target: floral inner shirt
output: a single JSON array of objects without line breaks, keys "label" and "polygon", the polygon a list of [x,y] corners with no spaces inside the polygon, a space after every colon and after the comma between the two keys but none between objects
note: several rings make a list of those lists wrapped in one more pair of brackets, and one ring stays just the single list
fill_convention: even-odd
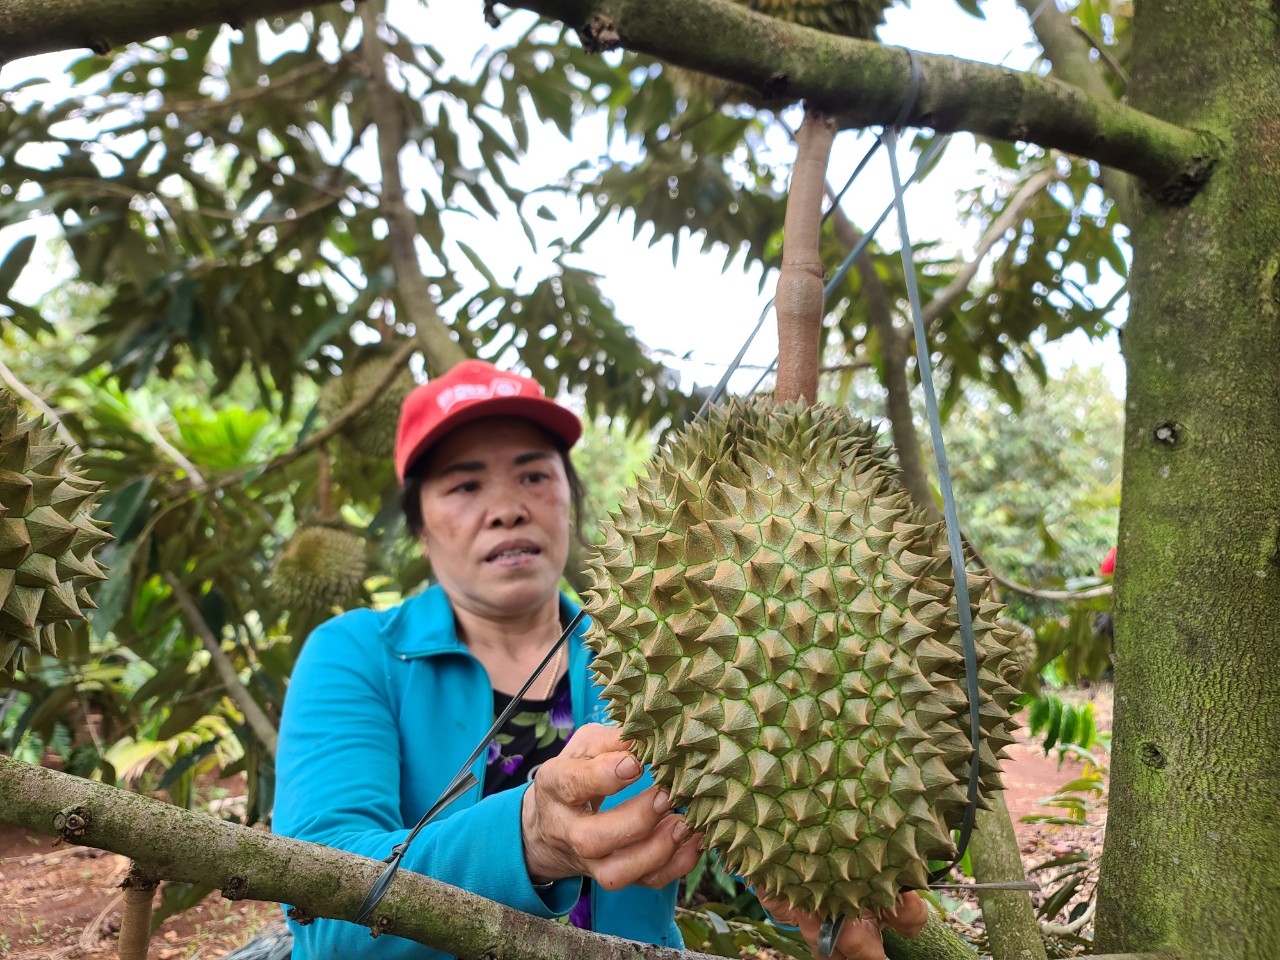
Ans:
[{"label": "floral inner shirt", "polygon": [[[542,763],[558,755],[574,731],[569,680],[566,673],[559,681],[549,699],[541,700],[525,698],[489,745],[483,795],[487,796],[529,782]],[[584,880],[582,894],[569,916],[569,922],[576,927],[590,930],[590,881]],[[512,699],[510,695],[494,691],[494,719],[506,709]]]}]

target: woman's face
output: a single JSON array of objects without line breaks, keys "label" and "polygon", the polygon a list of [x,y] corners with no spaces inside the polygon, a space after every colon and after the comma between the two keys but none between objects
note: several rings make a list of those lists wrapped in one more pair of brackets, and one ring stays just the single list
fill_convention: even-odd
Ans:
[{"label": "woman's face", "polygon": [[451,432],[432,449],[430,469],[422,483],[420,497],[424,527],[421,540],[434,572],[452,602],[471,613],[493,619],[510,619],[535,614],[555,599],[568,552],[571,494],[561,455],[551,441],[533,423],[517,418],[491,418],[468,423]]}]

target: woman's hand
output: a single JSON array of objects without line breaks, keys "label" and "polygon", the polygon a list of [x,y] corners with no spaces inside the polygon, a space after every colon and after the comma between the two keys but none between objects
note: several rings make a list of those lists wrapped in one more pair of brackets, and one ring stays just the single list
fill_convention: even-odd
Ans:
[{"label": "woman's hand", "polygon": [[700,856],[700,836],[693,835],[682,818],[672,813],[667,791],[652,787],[610,809],[599,811],[600,801],[632,784],[641,775],[641,766],[622,742],[616,727],[591,724],[576,730],[559,755],[541,766],[522,801],[522,829],[525,858],[530,877],[536,884],[572,876],[590,876],[604,888],[613,891],[632,884],[660,888],[692,870]]},{"label": "woman's hand", "polygon": [[[830,960],[886,960],[881,934],[881,926],[887,926],[906,937],[915,938],[923,928],[928,916],[928,907],[916,892],[907,892],[900,896],[893,911],[882,911],[860,918],[846,918],[842,926]],[[816,914],[791,908],[785,901],[760,898],[761,904],[778,923],[799,928],[815,958],[826,959],[818,950],[819,931],[823,918]]]}]

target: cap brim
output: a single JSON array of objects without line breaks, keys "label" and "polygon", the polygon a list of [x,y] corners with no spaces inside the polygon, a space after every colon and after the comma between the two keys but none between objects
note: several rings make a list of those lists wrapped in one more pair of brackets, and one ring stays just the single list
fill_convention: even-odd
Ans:
[{"label": "cap brim", "polygon": [[461,426],[485,418],[504,416],[512,416],[531,421],[547,430],[570,448],[580,439],[583,431],[582,423],[576,414],[548,398],[523,396],[510,397],[496,397],[473,402],[447,416],[423,436],[416,441],[403,461],[403,465],[399,471],[401,481],[417,460],[446,435]]}]

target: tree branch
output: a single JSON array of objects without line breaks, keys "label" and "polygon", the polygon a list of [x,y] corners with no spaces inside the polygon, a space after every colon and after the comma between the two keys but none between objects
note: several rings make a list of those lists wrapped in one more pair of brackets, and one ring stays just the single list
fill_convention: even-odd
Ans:
[{"label": "tree branch", "polygon": [[[1090,44],[1077,33],[1070,16],[1060,11],[1051,0],[1030,23],[1045,56],[1052,65],[1052,75],[1064,82],[1078,88],[1087,95],[1097,100],[1115,100],[1114,95],[1089,55]],[[1134,207],[1130,180],[1119,171],[1125,169],[1121,164],[1107,164],[1102,170],[1100,178],[1103,189],[1119,207],[1121,218],[1127,223],[1132,223]],[[1018,0],[1019,4],[1032,16],[1042,0]]]},{"label": "tree branch", "polygon": [[[321,845],[265,833],[104,785],[0,756],[0,820],[40,834],[129,856],[151,877],[209,884],[221,889],[225,899],[251,899],[292,904],[295,918],[351,919],[386,864]],[[407,870],[400,870],[371,922],[371,929],[404,937],[467,960],[498,956],[513,960],[563,960],[564,956],[594,960],[713,960],[706,955],[647,945],[592,933],[534,917]]]},{"label": "tree branch", "polygon": [[926,330],[958,300],[967,294],[969,287],[983,260],[991,250],[1022,217],[1024,211],[1041,191],[1047,187],[1056,177],[1056,171],[1051,166],[1029,178],[1007,203],[1000,215],[993,220],[974,253],[965,266],[922,310]]},{"label": "tree branch", "polygon": [[416,251],[417,221],[405,203],[399,156],[407,141],[399,98],[387,79],[387,47],[378,32],[378,21],[385,7],[383,0],[365,0],[360,9],[363,32],[361,50],[369,80],[374,109],[382,183],[380,211],[387,222],[389,253],[396,280],[396,302],[406,318],[412,323],[423,348],[427,371],[433,376],[440,375],[468,356],[454,339],[437,311]]},{"label": "tree branch", "polygon": [[98,54],[104,54],[119,45],[224,22],[238,30],[259,18],[304,10],[319,5],[312,0],[132,0],[124,4],[116,0],[0,0],[0,64],[19,57],[72,48],[88,48]]},{"label": "tree branch", "polygon": [[[625,48],[746,85],[768,100],[799,100],[836,116],[842,126],[855,127],[893,123],[911,88],[911,67],[904,50],[793,25],[727,0],[516,0],[511,4],[575,26],[587,50]],[[951,57],[920,55],[921,77],[918,98],[903,124],[933,128],[943,134],[962,130],[1009,141],[1024,140],[1090,158],[1141,177],[1158,200],[1184,203],[1207,178],[1220,145],[1210,134],[1186,130],[1118,103],[1112,96],[1096,97],[1061,81]]]},{"label": "tree branch", "polygon": [[1081,38],[1085,40],[1112,72],[1115,77],[1127,88],[1129,81],[1128,74],[1106,47],[1088,32],[1080,23],[1072,21],[1072,28]]},{"label": "tree branch", "polygon": [[83,452],[66,426],[54,410],[33,390],[20,380],[0,358],[0,378],[8,388],[26,400],[42,414],[54,428],[60,438],[70,449],[75,456],[81,456]]},{"label": "tree branch", "polygon": [[[513,4],[576,27],[587,49],[600,50],[620,46],[741,83],[772,99],[806,100],[852,127],[892,123],[910,88],[910,65],[902,50],[812,30],[759,14],[729,0],[515,0]],[[948,57],[920,55],[921,87],[906,125],[929,127],[944,133],[963,130],[1004,140],[1025,140],[1090,158],[1141,177],[1158,199],[1179,203],[1189,198],[1207,178],[1220,145],[1209,134],[1190,131],[1059,81]],[[249,20],[316,6],[305,0],[135,0],[0,0],[0,60],[83,45],[103,53],[118,44],[223,21],[240,26]]]},{"label": "tree branch", "polygon": [[215,636],[191,595],[172,572],[165,572],[162,577],[170,587],[190,626],[196,631],[209,654],[214,668],[223,681],[229,694],[244,714],[246,721],[258,739],[273,758],[277,755],[277,730],[252,695],[241,682],[235,668],[222,649],[219,639]]},{"label": "tree branch", "polygon": [[1061,602],[1067,602],[1091,599],[1112,594],[1112,584],[1104,584],[1096,587],[1078,591],[1063,591],[1035,588],[1003,576],[990,565],[976,546],[966,536],[965,541],[975,561],[984,568],[996,583],[1018,594],[1039,599]]}]

